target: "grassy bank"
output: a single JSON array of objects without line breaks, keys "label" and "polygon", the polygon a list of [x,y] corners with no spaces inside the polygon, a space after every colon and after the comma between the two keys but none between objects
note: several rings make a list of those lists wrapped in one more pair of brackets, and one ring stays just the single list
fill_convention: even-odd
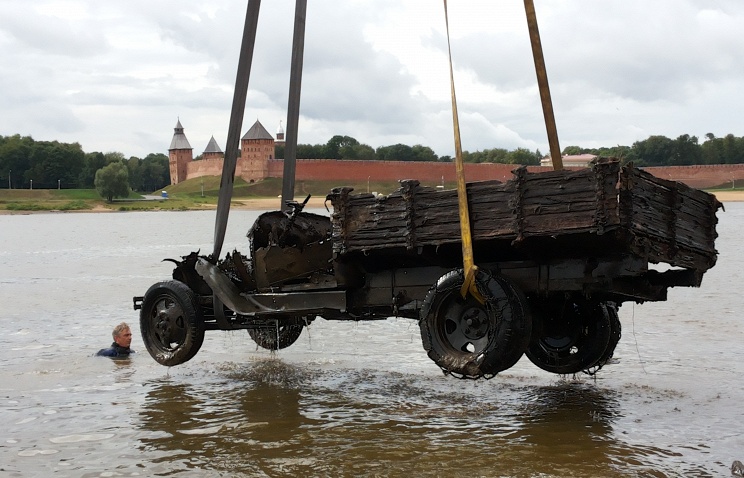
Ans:
[{"label": "grassy bank", "polygon": [[[211,209],[216,207],[219,190],[220,178],[210,176],[191,180],[164,188],[168,193],[168,199],[145,199],[142,194],[132,193],[129,198],[116,198],[113,203],[107,203],[93,189],[33,189],[0,189],[0,211],[9,212],[110,210],[115,211],[162,210],[188,210]],[[295,186],[295,198],[301,201],[309,194],[318,199],[324,198],[332,188],[343,186],[352,187],[356,193],[369,192],[388,194],[400,187],[397,181],[365,181],[359,182],[349,181],[342,184],[336,181],[298,181]],[[233,199],[236,206],[244,205],[241,201],[261,199],[275,199],[281,195],[282,184],[281,179],[271,178],[255,183],[248,183],[237,177],[234,186]],[[744,201],[744,188],[728,189],[710,190],[723,201]],[[455,183],[444,183],[446,189],[456,189]],[[160,197],[161,189],[150,194]],[[441,186],[438,184],[423,184],[430,187]]]},{"label": "grassy bank", "polygon": [[[127,198],[117,198],[111,203],[106,202],[92,189],[11,189],[0,189],[0,211],[14,212],[97,210],[126,211],[149,210],[187,210],[210,209],[216,207],[219,190],[220,178],[210,176],[190,180],[179,184],[163,188],[168,194],[168,199],[146,200],[142,194],[133,193]],[[332,188],[342,186],[354,187],[355,192],[374,192],[389,194],[399,187],[399,183],[391,181],[386,182],[372,181],[339,183],[335,181],[298,181],[295,186],[295,198],[302,201],[309,193],[315,198],[324,198]],[[240,178],[235,178],[233,197],[235,205],[240,205],[241,200],[276,198],[281,195],[282,185],[281,179],[271,178],[255,183],[247,183]],[[150,194],[160,197],[161,189]],[[453,188],[455,184],[444,184],[449,188]]]}]

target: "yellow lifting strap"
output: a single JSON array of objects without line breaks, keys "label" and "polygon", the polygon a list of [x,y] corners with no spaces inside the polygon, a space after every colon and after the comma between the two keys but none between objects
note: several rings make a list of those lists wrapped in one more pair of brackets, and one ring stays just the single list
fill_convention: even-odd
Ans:
[{"label": "yellow lifting strap", "polygon": [[468,292],[481,303],[486,302],[478,290],[475,281],[477,267],[474,263],[471,232],[464,171],[458,114],[457,109],[451,51],[448,19],[447,0],[443,0],[444,4],[445,17],[448,46],[452,107],[455,147],[457,186],[460,224],[462,247],[464,278],[464,282],[461,289],[461,294],[464,299]]}]

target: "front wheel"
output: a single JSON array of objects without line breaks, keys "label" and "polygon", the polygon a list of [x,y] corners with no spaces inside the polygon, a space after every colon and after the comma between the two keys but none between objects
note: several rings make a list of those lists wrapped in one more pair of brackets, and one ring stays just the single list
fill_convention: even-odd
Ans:
[{"label": "front wheel", "polygon": [[423,345],[429,356],[443,371],[466,378],[476,378],[494,375],[513,366],[521,357],[529,344],[531,321],[524,296],[508,279],[479,270],[476,275],[476,286],[486,302],[482,304],[469,293],[464,299],[460,293],[464,278],[463,270],[455,270],[443,276],[428,292],[421,311],[420,328]]},{"label": "front wheel", "polygon": [[203,343],[205,328],[202,312],[195,293],[183,283],[178,281],[163,281],[155,284],[148,289],[144,296],[140,313],[140,328],[145,346],[150,354],[158,363],[168,366],[178,365],[186,362],[195,356]]}]

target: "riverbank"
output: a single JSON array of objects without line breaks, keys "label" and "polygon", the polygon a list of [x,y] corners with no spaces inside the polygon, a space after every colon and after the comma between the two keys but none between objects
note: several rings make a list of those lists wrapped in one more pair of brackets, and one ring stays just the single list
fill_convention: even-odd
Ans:
[{"label": "riverbank", "polygon": [[[108,212],[124,212],[137,210],[160,211],[205,210],[216,210],[216,204],[207,202],[201,203],[194,202],[190,204],[177,207],[168,207],[171,200],[150,201],[147,208],[139,207],[132,201],[118,201],[112,204],[102,202],[84,207],[66,210],[50,208],[34,210],[12,209],[0,209],[0,215],[17,215],[47,213],[64,213],[87,212],[101,213]],[[280,199],[276,197],[262,197],[260,198],[242,198],[232,199],[231,209],[264,211],[277,210],[280,206]],[[744,202],[744,190],[717,190],[712,192],[721,203],[734,202]],[[325,209],[326,205],[325,197],[313,197],[308,201],[307,208]],[[330,210],[331,206],[329,202],[327,206]]]},{"label": "riverbank", "polygon": [[[199,203],[193,202],[187,205],[181,204],[173,208],[171,200],[147,201],[149,207],[144,207],[144,201],[117,201],[111,204],[103,202],[91,203],[86,206],[69,209],[55,209],[52,205],[45,208],[22,209],[22,207],[14,209],[6,209],[0,208],[0,215],[18,215],[60,213],[106,213],[140,211],[183,211],[216,210],[216,203]],[[266,198],[257,198],[235,199],[231,202],[231,210],[244,210],[267,211],[280,209],[280,198],[264,197]],[[306,208],[325,208],[325,197],[312,197],[307,203]]]},{"label": "riverbank", "polygon": [[718,200],[723,203],[730,202],[740,202],[744,201],[744,190],[719,190],[715,191],[709,191],[715,195]]}]

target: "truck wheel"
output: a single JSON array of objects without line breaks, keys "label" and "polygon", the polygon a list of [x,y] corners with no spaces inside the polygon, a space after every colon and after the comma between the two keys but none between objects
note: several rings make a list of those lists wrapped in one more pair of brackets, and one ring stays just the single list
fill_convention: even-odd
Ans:
[{"label": "truck wheel", "polygon": [[202,312],[195,293],[183,283],[178,281],[166,281],[157,283],[150,287],[144,296],[140,313],[140,328],[145,346],[152,357],[162,365],[171,366],[182,364],[194,357],[199,350],[203,342],[205,329]]},{"label": "truck wheel", "polygon": [[256,329],[248,329],[248,333],[258,346],[271,351],[287,348],[298,340],[303,330],[304,325],[280,325],[276,327],[271,327]]},{"label": "truck wheel", "polygon": [[532,363],[546,371],[559,374],[574,374],[591,368],[601,360],[610,344],[611,334],[611,325],[609,307],[604,303],[572,297],[564,300],[534,303],[532,308],[534,320],[532,338],[526,354]]},{"label": "truck wheel", "polygon": [[475,276],[478,289],[485,300],[483,305],[469,294],[463,299],[460,292],[464,277],[462,269],[445,274],[428,292],[422,306],[420,318],[420,328],[423,345],[429,356],[445,372],[468,378],[475,378],[494,375],[513,366],[521,357],[529,344],[531,321],[524,296],[508,279],[479,270]]},{"label": "truck wheel", "polygon": [[615,303],[609,302],[605,304],[609,315],[610,323],[610,340],[606,349],[600,358],[594,365],[587,369],[584,369],[583,372],[592,375],[596,374],[604,365],[606,365],[613,356],[617,345],[621,337],[621,325],[617,311],[618,307]]}]

